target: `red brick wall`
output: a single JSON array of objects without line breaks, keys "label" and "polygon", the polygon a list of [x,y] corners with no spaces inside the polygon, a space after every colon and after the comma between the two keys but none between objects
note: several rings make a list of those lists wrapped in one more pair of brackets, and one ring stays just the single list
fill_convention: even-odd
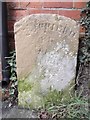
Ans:
[{"label": "red brick wall", "polygon": [[[11,3],[7,3],[8,9],[8,25],[9,39],[10,43],[9,41],[10,50],[12,50],[14,47],[14,37],[13,33],[14,25],[15,22],[27,15],[41,13],[46,13],[57,14],[69,17],[75,20],[79,20],[80,18],[81,9],[85,7],[86,5],[86,3],[84,2],[30,2],[32,3],[28,2],[9,2]],[[81,27],[81,32],[83,32],[82,28]]]},{"label": "red brick wall", "polygon": [[[41,13],[46,13],[57,14],[69,17],[73,19],[78,21],[80,19],[80,15],[81,9],[85,7],[86,5],[86,3],[84,2],[30,2],[32,3],[28,2],[9,2],[11,3],[7,3],[8,11],[8,27],[9,39],[9,43],[10,51],[14,49],[14,36],[13,32],[14,28],[14,23],[20,19],[27,15]],[[80,31],[83,32],[82,27]]]}]

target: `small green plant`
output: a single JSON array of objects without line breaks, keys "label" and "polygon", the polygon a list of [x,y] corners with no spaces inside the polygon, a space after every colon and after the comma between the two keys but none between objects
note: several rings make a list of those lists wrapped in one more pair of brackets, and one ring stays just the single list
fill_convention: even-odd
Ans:
[{"label": "small green plant", "polygon": [[[82,94],[80,93],[77,97],[77,94],[76,94],[69,99],[70,100],[66,102],[61,100],[62,96],[60,99],[57,99],[58,94],[59,96],[61,96],[60,93],[58,93],[55,91],[53,92],[57,94],[52,97],[53,93],[50,93],[52,98],[50,99],[49,97],[46,102],[47,103],[45,108],[42,109],[45,110],[45,114],[47,112],[49,117],[52,119],[53,118],[58,118],[56,119],[65,118],[69,118],[74,120],[85,119],[89,119],[88,103],[88,101],[84,99],[80,96]],[[40,115],[43,116],[43,113]],[[52,101],[54,100],[54,102]],[[52,99],[53,97],[53,100]]]},{"label": "small green plant", "polygon": [[46,94],[43,98],[44,102],[44,107],[47,108],[55,105],[59,105],[62,99],[63,92],[62,92],[55,90],[50,90],[47,95]]},{"label": "small green plant", "polygon": [[11,86],[10,84],[9,94],[13,97],[15,93],[17,90],[17,80],[16,67],[16,53],[17,52],[13,51],[11,52],[10,53],[10,57],[7,58],[8,63],[10,67],[10,80]]},{"label": "small green plant", "polygon": [[81,41],[82,45],[80,51],[79,59],[80,63],[86,63],[90,62],[90,1],[89,1],[86,6],[86,8],[82,9],[81,16],[81,22],[80,20],[81,25],[85,28],[85,35],[84,40]]}]

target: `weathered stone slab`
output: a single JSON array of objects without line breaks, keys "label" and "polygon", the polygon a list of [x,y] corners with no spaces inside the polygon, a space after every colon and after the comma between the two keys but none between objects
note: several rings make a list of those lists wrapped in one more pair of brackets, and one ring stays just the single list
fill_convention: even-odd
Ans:
[{"label": "weathered stone slab", "polygon": [[65,91],[69,93],[70,92],[66,90],[71,86],[72,82],[75,82],[75,78],[77,59],[78,44],[79,32],[79,25],[73,20],[69,18],[63,16],[47,14],[39,14],[35,15],[31,15],[24,18],[15,24],[15,37],[17,66],[18,81],[19,93],[19,103],[20,105],[29,106],[36,108],[43,105],[44,103],[44,97],[47,96],[50,91],[54,94],[56,94],[55,91]]}]

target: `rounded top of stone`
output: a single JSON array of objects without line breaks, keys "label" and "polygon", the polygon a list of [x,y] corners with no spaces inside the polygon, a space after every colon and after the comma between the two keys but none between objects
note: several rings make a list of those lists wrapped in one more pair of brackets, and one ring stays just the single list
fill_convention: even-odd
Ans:
[{"label": "rounded top of stone", "polygon": [[70,18],[56,14],[34,14],[26,16],[25,17],[18,21],[14,24],[14,32],[17,32],[21,27],[24,23],[27,23],[27,21],[35,21],[36,20],[40,22],[40,21],[44,22],[48,22],[53,23],[60,22],[61,21],[69,23],[71,22],[74,26],[77,25],[77,22],[74,20]]}]

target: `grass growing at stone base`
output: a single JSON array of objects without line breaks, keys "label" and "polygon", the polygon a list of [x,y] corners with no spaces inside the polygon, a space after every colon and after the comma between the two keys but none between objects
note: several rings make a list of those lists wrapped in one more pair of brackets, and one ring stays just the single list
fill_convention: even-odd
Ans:
[{"label": "grass growing at stone base", "polygon": [[69,87],[68,85],[64,90],[59,91],[55,90],[52,90],[51,87],[47,94],[43,96],[43,106],[46,110],[49,106],[50,107],[53,105],[58,105],[62,103],[60,102],[66,102],[70,100],[71,99],[71,95],[72,97],[74,93],[74,88],[75,84],[73,79],[71,83],[69,83]]},{"label": "grass growing at stone base", "polygon": [[46,110],[51,116],[51,118],[72,118],[76,120],[84,118],[86,119],[87,117],[89,119],[88,102],[88,101],[81,98],[77,96],[73,96],[69,101],[65,102],[60,102],[59,105],[56,104],[52,106],[47,108]]},{"label": "grass growing at stone base", "polygon": [[19,106],[23,106],[24,107],[34,109],[32,108],[37,108],[38,106],[42,106],[42,97],[39,93],[40,89],[39,91],[40,87],[39,88],[40,84],[40,83],[37,79],[37,81],[32,80],[34,81],[31,80],[30,82],[28,79],[28,77],[26,78],[22,80],[22,79],[18,81],[18,84],[19,88],[18,86],[19,95],[18,96]]},{"label": "grass growing at stone base", "polygon": [[57,103],[58,106],[60,102],[63,101],[67,101],[69,100],[71,95],[73,95],[74,91],[74,87],[75,83],[74,82],[73,84],[74,80],[72,80],[72,83],[69,83],[69,87],[68,85],[64,90],[60,91],[54,90],[50,87],[50,89],[48,89],[48,92],[43,94],[41,91],[40,84],[41,78],[39,81],[39,79],[34,81],[34,80],[30,82],[30,80],[28,83],[27,77],[26,79],[20,80],[18,82],[18,87],[19,85],[18,89],[19,93],[18,97],[19,103],[20,106],[29,107],[33,109],[34,108],[38,109],[39,108],[41,107],[46,108],[51,106],[51,104],[53,105]]},{"label": "grass growing at stone base", "polygon": [[[42,96],[38,96],[38,98],[33,92],[32,95],[33,97],[34,95],[34,99],[36,102],[36,108],[39,104],[43,104],[42,105],[41,109],[40,107],[38,111],[43,117],[43,115],[42,111],[48,112],[48,117],[53,118],[71,118],[77,120],[84,118],[84,119],[88,118],[86,119],[90,119],[89,116],[88,105],[88,101],[80,97],[80,95],[76,96],[75,94],[69,96],[70,97],[69,101],[68,98],[67,101],[63,100],[62,97],[63,92],[57,92],[55,89],[54,91],[50,91],[45,98],[45,96],[43,96],[44,105],[40,98]],[[32,85],[27,82],[23,80],[24,81],[18,81],[18,85],[20,85],[19,90],[22,94],[23,91],[26,91],[23,93],[27,96],[31,94],[30,92],[27,92],[33,87],[33,83]],[[33,104],[32,106],[27,104],[27,102],[25,102],[25,107],[29,107],[30,109],[33,108]],[[67,95],[66,93],[64,94],[68,96],[68,94]],[[67,97],[64,96],[64,98],[67,98]],[[23,98],[25,97],[24,95]],[[24,88],[23,86],[24,84]],[[67,93],[67,90],[66,91]],[[47,119],[47,116],[46,117]]]},{"label": "grass growing at stone base", "polygon": [[[33,85],[33,84],[31,85],[27,82],[25,80],[22,82],[23,81],[19,81],[19,92],[21,92],[22,96],[19,96],[20,102],[19,100],[19,105],[22,106],[26,107],[27,108],[33,109],[34,108],[38,111],[39,115],[41,115],[43,118],[43,113],[48,113],[48,115],[46,115],[46,119],[47,117],[50,118],[71,118],[76,120],[81,119],[89,119],[88,102],[88,100],[86,100],[80,96],[81,94],[81,93],[77,95],[73,91],[71,95],[71,90],[72,90],[74,86],[71,89],[72,83],[65,91],[61,91],[61,92],[56,90],[52,90],[51,87],[47,95],[43,95],[38,93],[34,91],[32,91]],[[24,100],[28,97],[29,95],[32,99],[32,103],[30,100],[31,103],[29,105],[29,101],[30,99],[25,102]],[[20,97],[22,97],[22,103]],[[25,94],[22,94],[23,93]],[[42,112],[43,111],[45,112]],[[45,115],[44,116],[45,118]]]}]

